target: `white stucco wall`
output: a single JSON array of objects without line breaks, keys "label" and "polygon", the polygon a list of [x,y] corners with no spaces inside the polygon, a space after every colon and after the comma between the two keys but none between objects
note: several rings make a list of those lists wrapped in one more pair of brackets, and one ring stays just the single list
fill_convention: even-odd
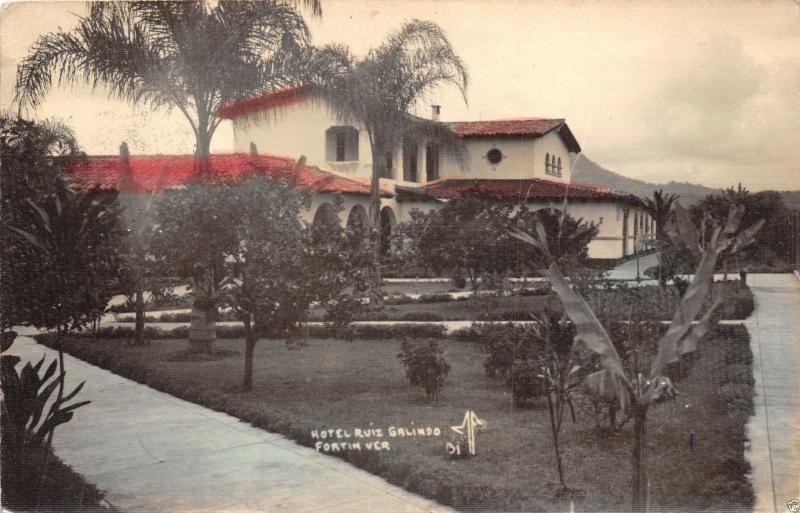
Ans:
[{"label": "white stucco wall", "polygon": [[[522,179],[539,178],[566,183],[571,180],[571,159],[567,147],[556,133],[550,133],[540,138],[532,139],[503,137],[489,138],[469,138],[464,141],[469,158],[465,169],[451,156],[443,153],[440,168],[440,178],[510,179]],[[560,157],[562,162],[562,173],[560,177],[546,173],[545,159],[548,153],[556,158]],[[490,149],[499,149],[504,157],[498,164],[491,164],[486,156]]]},{"label": "white stucco wall", "polygon": [[325,105],[318,101],[309,98],[286,107],[243,117],[233,121],[234,145],[235,152],[248,152],[250,143],[256,143],[258,152],[298,158],[304,154],[308,164],[350,176],[369,177],[371,172],[371,154],[367,132],[359,129],[358,142],[358,161],[340,162],[331,162],[326,159],[326,130],[333,126],[343,126],[348,125],[331,114]]},{"label": "white stucco wall", "polygon": [[[571,160],[569,152],[566,146],[559,135],[553,131],[534,141],[534,153],[533,157],[534,171],[535,178],[544,178],[555,181],[567,183],[571,181]],[[546,157],[548,153],[551,157],[561,158],[561,176],[551,175],[546,173]]]},{"label": "white stucco wall", "polygon": [[[331,127],[348,125],[335,117],[321,101],[308,98],[283,108],[241,117],[233,121],[234,149],[238,152],[248,152],[251,142],[255,144],[259,153],[267,153],[295,158],[304,155],[310,165],[353,177],[368,178],[371,173],[372,158],[368,135],[360,126],[349,124],[358,130],[358,160],[339,162],[327,158],[336,151],[332,147],[333,141],[326,141],[326,131]],[[567,183],[571,178],[571,165],[568,150],[561,139],[554,131],[538,139],[510,138],[469,138],[464,141],[469,158],[466,165],[462,165],[451,155],[440,151],[439,178],[483,178],[498,179],[543,178]],[[397,183],[408,185],[423,184],[427,182],[426,144],[419,144],[417,150],[417,182],[407,182],[403,181],[403,149],[398,149],[393,156],[393,176]],[[562,160],[562,173],[561,177],[545,174],[545,157],[548,153]],[[492,165],[485,156],[491,148],[498,148],[504,156],[498,164]]]}]

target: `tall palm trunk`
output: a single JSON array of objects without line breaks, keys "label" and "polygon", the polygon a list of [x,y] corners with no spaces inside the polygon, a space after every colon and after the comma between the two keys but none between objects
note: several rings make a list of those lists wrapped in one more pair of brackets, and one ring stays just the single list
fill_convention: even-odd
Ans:
[{"label": "tall palm trunk", "polygon": [[[206,272],[210,275],[195,278],[195,284],[201,283],[207,279],[211,284],[206,290],[206,294],[201,293],[204,289],[200,287],[194,287],[194,296],[192,306],[189,339],[189,346],[192,351],[208,353],[212,351],[216,336],[216,302],[213,296],[213,269],[209,268]],[[208,184],[212,176],[210,157],[210,145],[211,135],[204,126],[208,123],[203,124],[201,118],[201,126],[197,131],[194,178],[198,183]],[[207,262],[212,262],[217,255],[205,255]]]},{"label": "tall palm trunk", "polygon": [[380,198],[380,178],[384,157],[383,145],[373,141],[371,146],[372,156],[372,171],[370,187],[370,219],[372,227],[371,234],[371,242],[374,255],[374,276],[373,285],[376,289],[372,291],[373,298],[379,302],[382,300],[382,294],[380,289],[382,284],[381,261],[382,256],[381,251],[382,229]]}]

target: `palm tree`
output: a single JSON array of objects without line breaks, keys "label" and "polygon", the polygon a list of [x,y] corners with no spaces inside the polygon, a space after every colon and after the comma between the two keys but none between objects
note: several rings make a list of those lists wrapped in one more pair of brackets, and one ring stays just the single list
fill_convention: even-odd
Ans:
[{"label": "palm tree", "polygon": [[667,193],[665,195],[663,190],[658,190],[653,192],[653,199],[646,197],[639,199],[640,207],[644,209],[655,221],[656,227],[656,236],[657,240],[662,241],[666,240],[666,234],[664,229],[669,219],[673,203],[680,198],[678,195]]},{"label": "palm tree", "polygon": [[[105,86],[109,95],[133,104],[179,110],[190,124],[196,139],[197,173],[200,178],[208,174],[208,157],[211,140],[222,119],[216,114],[224,104],[281,87],[302,77],[301,57],[305,56],[310,35],[304,20],[292,6],[281,0],[249,1],[220,1],[213,9],[200,0],[173,2],[99,2],[91,4],[88,16],[80,18],[77,27],[69,32],[61,31],[41,36],[17,71],[16,97],[21,107],[37,107],[42,101],[54,82]],[[319,0],[306,0],[316,13],[320,12]]]},{"label": "palm tree", "polygon": [[[41,36],[17,71],[16,96],[21,108],[34,108],[42,102],[53,82],[105,86],[110,96],[138,105],[179,110],[190,124],[196,139],[194,180],[203,183],[211,179],[209,151],[212,138],[221,121],[218,112],[228,102],[239,100],[304,79],[308,63],[318,62],[309,58],[309,30],[300,14],[288,2],[280,0],[221,0],[214,8],[200,0],[155,2],[99,2],[91,4],[88,16],[81,17],[76,28],[69,32],[61,31]],[[213,338],[215,305],[197,296],[204,294],[196,289],[192,320],[194,337]],[[304,0],[317,15],[321,14],[320,0]],[[222,255],[199,255],[205,261],[221,261]]]},{"label": "palm tree", "polygon": [[381,171],[391,165],[390,159],[404,141],[413,142],[435,141],[443,150],[452,152],[461,163],[466,158],[460,141],[444,124],[411,116],[410,112],[435,88],[447,84],[456,85],[466,102],[468,75],[464,64],[439,26],[429,21],[413,20],[407,22],[398,30],[390,34],[380,46],[369,51],[365,57],[356,60],[345,46],[331,46],[318,54],[326,57],[319,62],[325,62],[332,69],[331,62],[339,62],[336,73],[319,78],[319,89],[341,121],[362,125],[368,134],[372,154],[370,220],[376,234],[380,232],[380,206],[379,183]]}]

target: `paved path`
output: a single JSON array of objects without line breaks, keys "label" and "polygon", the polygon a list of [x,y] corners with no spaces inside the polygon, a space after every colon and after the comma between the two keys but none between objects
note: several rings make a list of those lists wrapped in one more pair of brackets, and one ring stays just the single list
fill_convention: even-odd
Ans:
[{"label": "paved path", "polygon": [[633,258],[624,262],[608,272],[605,279],[614,280],[637,280],[637,261],[638,259],[639,279],[646,279],[644,272],[647,269],[658,265],[658,253],[650,253],[637,258]]},{"label": "paved path", "polygon": [[[68,389],[86,379],[86,384],[78,399],[93,401],[78,411],[72,421],[58,428],[54,441],[55,452],[68,464],[105,492],[108,503],[128,512],[226,511],[325,512],[365,512],[412,513],[450,510],[392,485],[343,461],[301,446],[281,436],[250,426],[233,417],[184,401],[121,377],[66,355]],[[38,360],[45,352],[51,360],[55,352],[21,335],[10,350],[27,360]]]},{"label": "paved path", "polygon": [[754,313],[746,322],[751,338],[751,345],[754,355],[753,371],[756,382],[755,414],[747,424],[750,446],[747,455],[753,467],[752,479],[756,494],[755,512],[781,513],[787,511],[786,502],[800,496],[800,282],[791,274],[756,274],[748,276],[748,283],[755,294],[756,306]]}]

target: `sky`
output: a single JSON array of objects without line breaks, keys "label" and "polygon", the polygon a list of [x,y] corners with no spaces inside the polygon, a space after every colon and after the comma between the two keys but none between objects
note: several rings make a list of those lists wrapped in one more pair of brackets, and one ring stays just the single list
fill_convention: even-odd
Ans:
[{"label": "sky", "polygon": [[[751,190],[800,190],[800,0],[651,1],[425,0],[322,0],[323,17],[306,16],[316,44],[335,42],[347,44],[355,54],[363,54],[410,18],[430,19],[440,25],[467,66],[471,79],[466,102],[454,87],[439,89],[417,108],[418,115],[429,115],[430,104],[442,104],[442,120],[479,120],[533,116],[565,118],[589,159],[623,175],[653,182],[686,181],[723,188],[741,182]],[[194,137],[180,114],[146,110],[106,98],[104,91],[56,88],[34,115],[38,118],[57,118],[75,127],[79,143],[90,154],[117,154],[120,141],[127,141],[133,153],[192,153]],[[5,2],[0,13],[0,107],[12,108],[15,69],[39,35],[61,29],[69,30],[87,7],[81,2]],[[232,130],[226,121],[215,135],[211,151],[232,151]]]}]

